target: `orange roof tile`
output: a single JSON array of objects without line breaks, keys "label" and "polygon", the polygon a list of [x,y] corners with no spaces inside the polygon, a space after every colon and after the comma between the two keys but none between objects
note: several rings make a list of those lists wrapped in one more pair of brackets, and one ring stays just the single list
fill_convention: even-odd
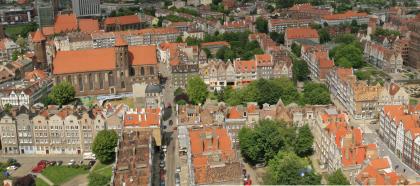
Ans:
[{"label": "orange roof tile", "polygon": [[36,69],[30,72],[25,72],[25,76],[24,79],[28,81],[32,80],[36,80],[40,79],[41,80],[47,78],[48,76],[44,71],[39,69]]},{"label": "orange roof tile", "polygon": [[236,60],[238,61],[234,61],[234,65],[237,70],[241,72],[252,72],[258,70],[256,69],[256,65],[257,65],[255,60]]},{"label": "orange roof tile", "polygon": [[327,20],[338,20],[351,19],[357,17],[367,17],[368,15],[368,14],[364,12],[360,12],[348,11],[347,12],[339,14],[326,15],[322,17]]},{"label": "orange roof tile", "polygon": [[249,104],[247,107],[247,112],[250,113],[254,113],[256,111],[257,107],[257,105],[255,104]]},{"label": "orange roof tile", "polygon": [[228,42],[224,41],[217,41],[213,42],[209,42],[201,43],[201,46],[212,46],[217,45],[230,46],[230,44]]},{"label": "orange roof tile", "polygon": [[55,33],[59,33],[64,32],[73,31],[78,29],[78,25],[76,16],[73,14],[63,14],[56,16],[56,21],[54,25]]},{"label": "orange roof tile", "polygon": [[[81,72],[91,72],[100,71],[111,70],[115,69],[115,48],[101,48],[99,49],[92,49],[72,51],[58,51],[53,61],[53,74],[63,74]],[[132,65],[150,65],[157,64],[156,50],[156,46],[129,46],[128,48],[132,62]]]},{"label": "orange roof tile", "polygon": [[[397,185],[400,177],[397,175],[395,171],[390,172],[384,171],[383,170],[390,168],[390,165],[388,159],[382,158],[372,160],[366,167],[365,166],[362,170],[356,177],[356,181],[360,184],[367,185],[371,184],[380,185]],[[369,181],[374,181],[374,183],[373,183]],[[385,178],[387,177],[388,179]]]},{"label": "orange roof tile", "polygon": [[314,29],[310,28],[287,28],[286,31],[286,35],[288,39],[300,39],[315,38],[319,38],[318,32]]},{"label": "orange roof tile", "polygon": [[135,15],[126,15],[128,16],[111,17],[106,18],[104,22],[105,25],[110,25],[114,24],[123,25],[136,24],[141,22],[139,16]]},{"label": "orange roof tile", "polygon": [[118,47],[124,46],[128,46],[128,44],[125,40],[125,38],[124,40],[121,36],[117,36],[115,40],[115,46]]},{"label": "orange roof tile", "polygon": [[54,35],[55,31],[54,33],[54,27],[52,26],[48,26],[50,27],[42,27],[42,33],[46,36],[50,36]]},{"label": "orange roof tile", "polygon": [[81,32],[90,33],[94,32],[99,31],[99,24],[98,20],[94,19],[79,19],[79,25],[78,25]]},{"label": "orange roof tile", "polygon": [[159,127],[160,125],[160,110],[159,108],[155,109],[148,108],[143,111],[145,112],[127,114],[124,117],[124,126],[130,126],[146,128],[151,127]]},{"label": "orange roof tile", "polygon": [[32,41],[35,42],[41,42],[46,40],[46,39],[41,30],[39,28],[35,33],[33,37],[32,36]]},{"label": "orange roof tile", "polygon": [[237,109],[236,105],[235,107],[232,107],[229,114],[229,119],[238,119],[242,118],[241,115]]},{"label": "orange roof tile", "polygon": [[257,63],[257,66],[271,66],[273,65],[272,60],[272,56],[269,54],[258,54],[260,55],[255,55],[255,59]]}]

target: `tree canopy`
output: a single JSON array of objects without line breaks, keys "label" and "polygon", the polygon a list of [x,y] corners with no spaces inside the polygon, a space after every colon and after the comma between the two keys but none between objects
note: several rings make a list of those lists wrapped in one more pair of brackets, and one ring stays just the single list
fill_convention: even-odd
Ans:
[{"label": "tree canopy", "polygon": [[113,130],[102,130],[97,134],[92,145],[92,151],[96,156],[96,157],[100,162],[105,163],[109,163],[115,160],[115,148],[117,145],[118,141],[118,137],[117,133]]},{"label": "tree canopy", "polygon": [[298,57],[302,56],[301,55],[301,46],[298,44],[294,42],[293,42],[291,46],[291,49],[294,54]]},{"label": "tree canopy", "polygon": [[49,95],[50,100],[55,104],[60,105],[68,104],[69,103],[74,100],[75,96],[75,90],[73,86],[68,82],[66,81],[64,81],[54,86],[53,87],[51,92]]},{"label": "tree canopy", "polygon": [[301,157],[305,157],[313,154],[313,148],[312,146],[314,142],[314,138],[312,134],[308,125],[304,125],[304,126],[298,129],[298,133],[294,146],[294,150],[297,155]]},{"label": "tree canopy", "polygon": [[326,105],[331,103],[330,94],[328,89],[325,84],[309,82],[308,82],[304,84],[304,89],[301,101],[302,101],[302,106],[303,104],[318,105]]},{"label": "tree canopy", "polygon": [[244,128],[240,130],[238,137],[239,137],[241,153],[248,162],[252,164],[267,162],[275,156],[280,149],[284,147],[285,142],[279,131],[278,123],[274,121],[270,120],[262,120],[254,129]]},{"label": "tree canopy", "polygon": [[329,175],[328,176],[327,178],[329,186],[330,185],[350,185],[350,183],[342,172],[340,168],[339,170],[337,170]]},{"label": "tree canopy", "polygon": [[268,33],[268,21],[262,18],[263,17],[259,17],[256,19],[255,26],[258,32],[267,33]]},{"label": "tree canopy", "polygon": [[309,76],[309,70],[308,66],[306,62],[300,59],[295,59],[293,63],[292,72],[293,76],[293,80],[296,81],[304,81],[308,80]]},{"label": "tree canopy", "polygon": [[331,37],[329,33],[326,28],[322,28],[318,30],[318,33],[320,38],[320,42],[321,44],[329,42],[331,39]]},{"label": "tree canopy", "polygon": [[309,169],[309,164],[303,159],[298,156],[293,152],[289,152],[279,152],[273,159],[269,161],[268,166],[267,172],[264,178],[264,184],[273,185],[320,185],[321,181],[321,176],[317,175],[310,167]]},{"label": "tree canopy", "polygon": [[199,76],[194,76],[189,79],[188,78],[187,86],[186,90],[191,102],[194,104],[204,103],[208,95],[207,85],[204,82]]}]

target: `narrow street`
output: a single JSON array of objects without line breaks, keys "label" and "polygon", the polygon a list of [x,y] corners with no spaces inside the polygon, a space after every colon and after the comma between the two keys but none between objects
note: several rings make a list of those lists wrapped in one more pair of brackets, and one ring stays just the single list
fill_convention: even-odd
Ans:
[{"label": "narrow street", "polygon": [[[173,102],[174,97],[173,92],[174,94],[174,88],[172,87],[172,83],[170,73],[165,64],[159,63],[159,69],[161,74],[166,80],[164,83],[163,100],[165,107],[171,105],[172,111],[167,110],[169,109],[164,109],[164,112],[173,112],[168,120],[162,122],[164,126],[166,126],[163,136],[163,145],[167,145],[167,150],[165,158],[165,185],[175,185],[176,154],[175,148],[176,148],[177,133],[175,129],[176,125],[175,120],[176,122],[175,111],[175,106]],[[170,121],[174,122],[173,126],[169,125]]]}]

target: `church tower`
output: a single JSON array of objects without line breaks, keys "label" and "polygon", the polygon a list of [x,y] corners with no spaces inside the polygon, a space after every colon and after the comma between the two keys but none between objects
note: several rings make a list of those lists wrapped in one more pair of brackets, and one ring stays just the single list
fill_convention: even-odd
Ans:
[{"label": "church tower", "polygon": [[34,67],[41,69],[44,69],[48,67],[47,63],[46,46],[46,39],[41,30],[39,28],[35,33],[32,39],[33,44],[34,48],[35,55],[33,60],[34,64]]},{"label": "church tower", "polygon": [[115,43],[115,48],[116,64],[117,78],[119,79],[120,83],[119,87],[122,89],[126,89],[127,84],[129,83],[129,73],[130,63],[128,47],[128,43],[120,36],[116,36]]}]

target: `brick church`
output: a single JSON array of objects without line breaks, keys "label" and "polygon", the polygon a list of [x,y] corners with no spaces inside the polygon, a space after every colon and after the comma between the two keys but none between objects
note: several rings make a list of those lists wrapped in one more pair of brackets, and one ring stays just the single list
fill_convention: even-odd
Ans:
[{"label": "brick church", "polygon": [[115,46],[111,48],[90,49],[70,51],[58,51],[52,63],[52,71],[54,78],[54,83],[57,84],[63,81],[70,82],[74,87],[76,91],[76,96],[101,95],[122,93],[125,92],[132,92],[132,83],[159,83],[156,50],[156,46],[128,46],[128,43],[121,37],[117,35],[115,42]]}]

